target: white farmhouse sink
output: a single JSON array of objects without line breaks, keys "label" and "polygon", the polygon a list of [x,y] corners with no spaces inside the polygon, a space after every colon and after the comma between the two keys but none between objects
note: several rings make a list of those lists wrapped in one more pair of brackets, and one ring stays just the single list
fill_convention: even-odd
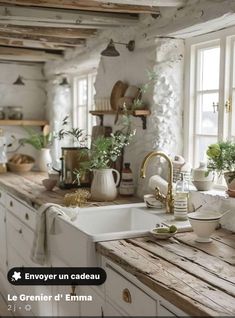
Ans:
[{"label": "white farmhouse sink", "polygon": [[[136,204],[132,204],[101,207],[83,208],[79,210],[77,218],[72,224],[84,233],[90,237],[93,242],[128,238],[147,235],[148,231],[156,226],[156,223],[160,223],[163,216],[165,216],[164,210],[151,210],[145,207],[145,203],[140,203]],[[151,213],[150,211],[154,211],[156,213]]]}]

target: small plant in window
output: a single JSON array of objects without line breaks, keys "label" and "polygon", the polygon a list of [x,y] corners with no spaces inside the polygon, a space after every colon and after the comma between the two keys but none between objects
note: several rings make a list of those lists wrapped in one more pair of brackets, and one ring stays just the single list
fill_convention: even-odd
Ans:
[{"label": "small plant in window", "polygon": [[69,126],[69,116],[67,116],[63,119],[62,124],[62,128],[61,128],[56,136],[59,140],[63,140],[64,138],[68,137],[72,138],[73,143],[78,146],[82,147],[86,146],[87,140],[87,136],[84,130],[79,128],[69,128],[67,129],[65,128]]},{"label": "small plant in window", "polygon": [[219,143],[209,145],[207,150],[208,162],[207,169],[208,167],[208,173],[211,171],[216,172],[220,175],[224,175],[226,181],[229,189],[234,186],[234,191],[235,189],[235,143],[231,141],[224,141],[220,142],[217,142]]}]

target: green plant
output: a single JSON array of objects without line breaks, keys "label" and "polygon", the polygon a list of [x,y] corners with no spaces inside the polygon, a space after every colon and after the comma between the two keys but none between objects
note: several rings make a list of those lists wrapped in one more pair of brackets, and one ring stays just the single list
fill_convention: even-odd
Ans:
[{"label": "green plant", "polygon": [[132,107],[132,110],[135,110],[143,107],[142,95],[146,93],[150,88],[152,86],[156,83],[159,77],[154,71],[151,71],[147,70],[147,74],[148,80],[145,84],[142,85],[136,98],[134,99]]},{"label": "green plant", "polygon": [[19,144],[22,145],[29,144],[35,148],[35,149],[40,150],[43,148],[48,148],[52,142],[53,138],[53,134],[49,131],[49,127],[47,124],[46,127],[45,125],[42,133],[39,133],[35,131],[36,130],[26,127],[25,126],[25,130],[28,132],[29,136],[28,138],[23,138],[19,139]]},{"label": "green plant", "polygon": [[[212,171],[216,171],[220,175],[224,173],[225,172],[235,172],[235,147],[235,143],[231,141],[223,141],[218,143],[209,145],[207,150],[208,162],[207,166],[208,172]],[[234,174],[234,179],[235,177],[235,173]]]},{"label": "green plant", "polygon": [[60,140],[64,139],[66,136],[71,137],[73,138],[73,142],[75,142],[79,144],[80,146],[84,146],[86,144],[87,140],[87,136],[84,132],[84,130],[79,128],[75,128],[65,129],[65,127],[69,125],[69,120],[68,122],[69,116],[67,116],[63,119],[62,124],[62,128],[61,128],[56,136],[56,138],[58,138]]}]

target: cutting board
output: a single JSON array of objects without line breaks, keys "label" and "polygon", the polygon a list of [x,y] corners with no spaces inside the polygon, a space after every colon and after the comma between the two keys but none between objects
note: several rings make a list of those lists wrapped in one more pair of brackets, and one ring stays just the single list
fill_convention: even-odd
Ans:
[{"label": "cutting board", "polygon": [[109,137],[112,132],[112,127],[106,126],[100,126],[96,125],[98,126],[93,126],[92,131],[92,135],[91,142],[94,143],[92,142],[98,138],[98,137],[102,136]]}]

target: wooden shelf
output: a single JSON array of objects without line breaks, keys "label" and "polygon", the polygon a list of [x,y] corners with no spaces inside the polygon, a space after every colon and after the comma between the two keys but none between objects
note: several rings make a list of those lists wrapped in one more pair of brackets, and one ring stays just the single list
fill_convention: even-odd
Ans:
[{"label": "wooden shelf", "polygon": [[11,120],[5,119],[7,120],[0,120],[0,126],[37,126],[42,127],[48,124],[48,121],[44,120]]},{"label": "wooden shelf", "polygon": [[[143,129],[146,129],[146,118],[151,114],[150,110],[146,109],[138,109],[140,110],[136,110],[128,112],[131,115],[135,117],[140,117],[142,121],[142,122]],[[113,110],[109,110],[111,111],[90,111],[90,113],[91,115],[100,117],[101,123],[102,126],[103,124],[103,116],[106,115],[116,115],[117,113],[117,111]],[[121,115],[125,113],[123,111],[119,111],[118,114],[119,114]]]}]

